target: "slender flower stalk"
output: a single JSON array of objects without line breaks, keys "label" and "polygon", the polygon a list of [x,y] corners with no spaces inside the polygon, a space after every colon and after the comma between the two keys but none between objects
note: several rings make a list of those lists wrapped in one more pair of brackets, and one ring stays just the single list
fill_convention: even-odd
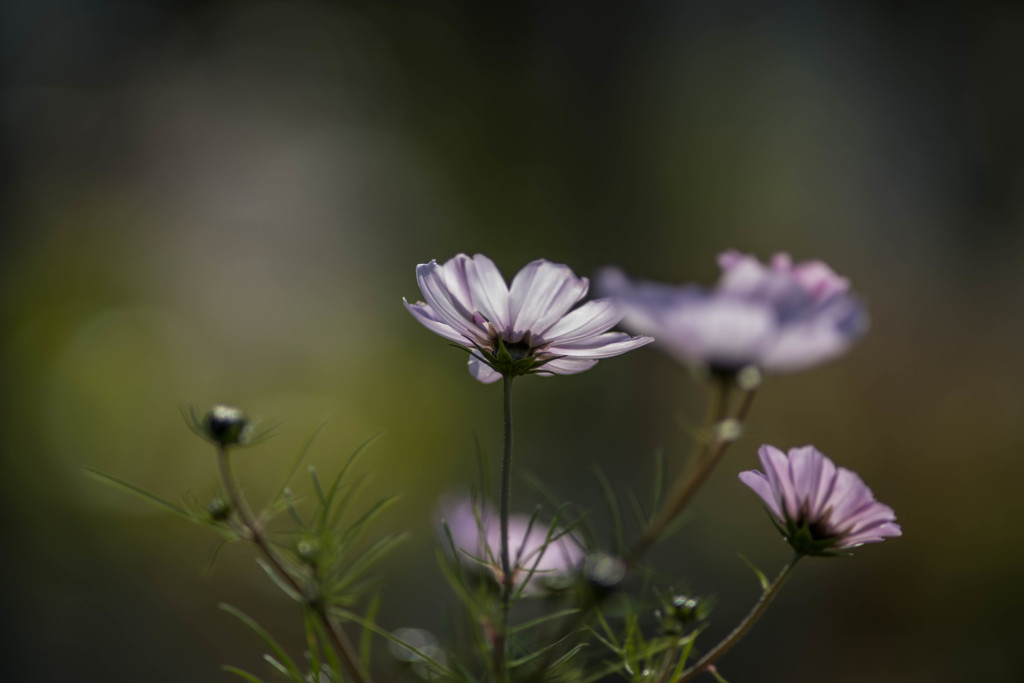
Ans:
[{"label": "slender flower stalk", "polygon": [[693,666],[684,671],[676,683],[686,683],[707,669],[744,637],[763,614],[782,586],[791,574],[802,554],[796,553],[782,569],[777,577],[764,591],[758,601],[747,615],[729,635],[708,652]]},{"label": "slender flower stalk", "polygon": [[591,368],[601,359],[617,356],[652,342],[653,338],[608,331],[622,319],[623,309],[611,300],[593,300],[580,304],[589,289],[589,280],[577,277],[568,266],[539,259],[528,263],[508,285],[493,262],[483,255],[458,254],[441,265],[434,261],[416,266],[417,281],[426,302],[405,303],[406,308],[422,325],[468,352],[468,366],[472,377],[485,384],[504,380],[504,441],[500,490],[500,558],[502,577],[500,625],[494,638],[494,675],[501,681],[507,680],[507,643],[509,612],[514,593],[514,569],[510,558],[509,525],[511,498],[512,439],[511,392],[514,377],[530,374],[575,374]]},{"label": "slender flower stalk", "polygon": [[662,534],[669,525],[683,513],[695,495],[725,454],[732,442],[738,438],[742,424],[748,414],[758,387],[757,382],[746,382],[739,407],[735,415],[728,418],[729,399],[735,379],[733,375],[719,375],[713,386],[713,396],[707,418],[696,443],[687,474],[680,476],[655,519],[642,537],[632,548],[629,556],[632,561],[639,559]]},{"label": "slender flower stalk", "polygon": [[510,604],[513,591],[514,578],[510,560],[509,537],[509,522],[511,499],[512,433],[512,419],[511,402],[513,377],[506,374],[503,378],[503,400],[504,430],[500,501],[500,526],[501,538],[500,549],[502,570],[501,619],[497,642],[495,646],[495,661],[499,676],[503,680],[507,679],[506,658],[507,638]]},{"label": "slender flower stalk", "polygon": [[237,511],[243,525],[252,541],[261,551],[274,571],[297,595],[302,596],[308,606],[312,609],[323,624],[351,677],[355,683],[372,683],[368,675],[361,671],[355,650],[340,626],[328,612],[322,602],[310,600],[305,589],[286,568],[284,561],[280,558],[264,533],[262,524],[254,515],[234,476],[231,465],[228,444],[222,443],[217,445],[217,460],[222,481],[231,503]]}]

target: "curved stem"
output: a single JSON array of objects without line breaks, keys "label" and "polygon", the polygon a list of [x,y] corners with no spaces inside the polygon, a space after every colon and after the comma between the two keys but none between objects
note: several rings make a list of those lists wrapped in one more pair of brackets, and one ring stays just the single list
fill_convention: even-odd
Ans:
[{"label": "curved stem", "polygon": [[310,600],[306,591],[294,576],[286,569],[284,561],[278,556],[263,530],[262,524],[254,515],[233,474],[228,449],[220,445],[217,450],[218,467],[227,495],[238,514],[253,543],[261,550],[268,563],[287,585],[295,591],[316,614],[324,625],[352,678],[357,683],[369,683],[369,679],[358,667],[354,648],[341,628],[329,614],[321,601]]},{"label": "curved stem", "polygon": [[504,427],[503,452],[501,475],[500,502],[501,564],[502,571],[501,612],[501,620],[495,644],[495,668],[499,680],[507,679],[506,662],[507,636],[510,606],[513,589],[513,569],[510,562],[509,533],[508,529],[510,513],[511,489],[512,435],[511,393],[513,378],[507,374],[503,378],[503,405]]},{"label": "curved stem", "polygon": [[741,640],[763,614],[773,599],[792,572],[802,554],[796,553],[782,569],[774,581],[763,593],[759,600],[739,625],[723,640],[705,655],[692,667],[688,668],[675,683],[686,683],[704,671]]},{"label": "curved stem", "polygon": [[[733,439],[715,439],[715,427],[726,419],[733,380],[729,377],[721,377],[714,387],[714,393],[708,416],[703,427],[702,434],[690,461],[692,469],[689,476],[682,476],[677,480],[665,504],[642,538],[634,545],[629,554],[630,561],[634,561],[644,554],[674,520],[682,513],[726,452]],[[741,424],[750,409],[756,390],[747,390],[744,394],[739,408],[734,419]]]},{"label": "curved stem", "polygon": [[[625,558],[629,566],[633,567],[659,538],[670,524],[683,512],[693,496],[724,454],[732,440],[712,441],[714,427],[727,418],[733,378],[722,376],[713,387],[713,394],[699,439],[695,446],[690,463],[696,463],[696,468],[690,477],[682,476],[677,480],[672,492],[659,512],[658,516],[642,537],[630,550]],[[567,625],[552,642],[560,640],[585,622],[593,609],[600,605],[604,597],[591,594],[584,601],[576,618]],[[756,392],[756,388],[745,390],[738,409],[733,419],[740,423],[747,417]],[[546,671],[553,660],[556,651],[552,648],[540,670]],[[707,452],[714,442],[714,449],[711,453]]]}]

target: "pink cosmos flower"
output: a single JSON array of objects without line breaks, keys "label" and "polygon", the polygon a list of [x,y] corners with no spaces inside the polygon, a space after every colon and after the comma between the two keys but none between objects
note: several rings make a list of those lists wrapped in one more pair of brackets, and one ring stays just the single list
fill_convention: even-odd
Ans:
[{"label": "pink cosmos flower", "polygon": [[568,266],[539,259],[528,264],[517,273],[509,287],[493,262],[481,253],[474,256],[459,254],[441,265],[434,261],[416,266],[417,280],[426,302],[409,303],[403,299],[406,307],[420,323],[441,336],[470,350],[469,371],[480,382],[492,383],[506,373],[511,376],[541,372],[547,374],[573,374],[589,369],[601,359],[619,355],[653,341],[650,337],[632,337],[622,332],[607,332],[622,319],[623,311],[614,301],[594,300],[575,306],[588,292],[589,280],[576,276]]},{"label": "pink cosmos flower", "polygon": [[[531,527],[529,515],[514,514],[509,517],[509,554],[513,575],[513,583],[517,586],[528,579],[525,593],[538,592],[546,579],[564,578],[575,573],[585,560],[585,553],[579,541],[571,534],[558,527],[550,530],[550,525],[536,519]],[[499,583],[502,575],[500,553],[501,542],[499,516],[490,506],[478,506],[476,513],[473,504],[469,499],[443,506],[443,513],[449,527],[456,550],[466,555],[460,559],[472,564],[489,568]]]},{"label": "pink cosmos flower", "polygon": [[630,281],[620,269],[605,269],[598,280],[601,292],[621,302],[625,308],[624,327],[636,334],[651,334],[668,354],[688,365],[701,365],[724,371],[733,371],[750,364],[767,371],[794,371],[820,363],[844,353],[867,329],[867,316],[860,301],[849,293],[849,283],[820,260],[794,264],[787,254],[776,254],[769,265],[763,264],[752,256],[729,250],[718,257],[722,273],[716,288],[709,290],[695,285],[677,286]]},{"label": "pink cosmos flower", "polygon": [[896,522],[893,509],[876,501],[871,491],[854,472],[836,465],[813,446],[790,449],[788,456],[773,446],[765,445],[758,451],[765,473],[755,470],[739,473],[739,479],[761,497],[787,540],[797,552],[813,555],[830,555],[865,544],[881,542],[884,538],[902,536],[902,529]]}]

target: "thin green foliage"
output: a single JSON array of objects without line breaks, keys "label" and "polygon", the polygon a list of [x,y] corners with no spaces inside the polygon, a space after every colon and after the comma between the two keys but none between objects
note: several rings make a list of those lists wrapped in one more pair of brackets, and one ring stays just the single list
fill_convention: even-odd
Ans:
[{"label": "thin green foliage", "polygon": [[448,667],[409,643],[397,637],[393,634],[358,615],[350,611],[342,609],[333,609],[333,613],[345,620],[353,622],[369,630],[388,641],[404,648],[420,658],[422,662],[439,675],[458,681],[463,679]]},{"label": "thin green foliage", "polygon": [[247,681],[250,683],[265,683],[263,680],[252,674],[242,669],[232,666],[227,665],[220,667],[223,671],[234,674]]},{"label": "thin green foliage", "polygon": [[[370,668],[372,649],[372,640],[373,632],[368,626],[363,626],[360,639],[360,659],[361,665],[364,671],[368,671]],[[375,624],[381,602],[380,593],[376,593],[368,605],[365,619],[367,624]]]},{"label": "thin green foliage", "polygon": [[105,484],[131,494],[181,518],[191,522],[203,525],[208,525],[209,520],[185,508],[181,507],[146,490],[132,483],[89,467],[84,467],[83,470],[86,475]]},{"label": "thin green foliage", "polygon": [[235,616],[260,637],[270,650],[277,662],[282,665],[288,676],[300,683],[304,681],[303,676],[297,665],[278,642],[254,620],[243,612],[226,603],[220,603],[219,608]]},{"label": "thin green foliage", "polygon": [[758,579],[762,592],[767,592],[771,584],[770,579],[755,565],[747,558],[743,555],[739,555],[740,559],[752,570]]},{"label": "thin green foliage", "polygon": [[603,494],[612,526],[612,537],[614,552],[620,555],[625,553],[626,547],[625,531],[620,506],[612,486],[603,471],[595,465],[591,470],[597,480]]},{"label": "thin green foliage", "polygon": [[285,478],[275,494],[271,499],[269,506],[272,506],[285,495],[289,488],[302,463],[306,458],[317,438],[331,420],[324,419],[313,431],[300,448],[292,463]]}]

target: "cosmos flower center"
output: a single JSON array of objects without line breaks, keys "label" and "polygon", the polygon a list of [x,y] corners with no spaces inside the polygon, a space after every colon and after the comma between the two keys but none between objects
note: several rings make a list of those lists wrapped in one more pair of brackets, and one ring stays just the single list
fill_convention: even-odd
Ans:
[{"label": "cosmos flower center", "polygon": [[534,355],[534,350],[527,337],[524,337],[524,339],[518,342],[512,343],[507,343],[505,346],[509,354],[514,361],[522,360],[530,357]]}]

